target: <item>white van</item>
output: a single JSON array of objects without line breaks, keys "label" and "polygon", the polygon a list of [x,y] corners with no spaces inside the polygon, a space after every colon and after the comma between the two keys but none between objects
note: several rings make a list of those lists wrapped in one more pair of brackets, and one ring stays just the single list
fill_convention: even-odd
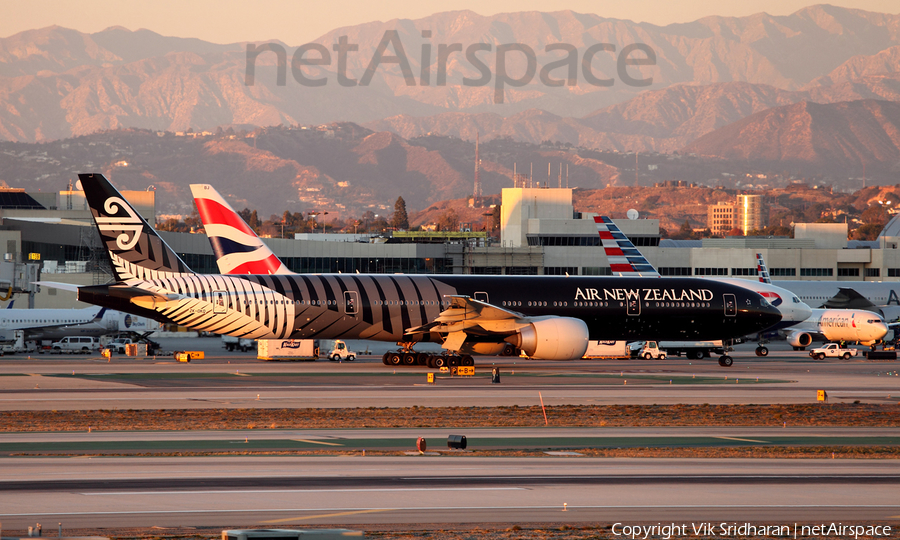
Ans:
[{"label": "white van", "polygon": [[58,341],[51,344],[52,351],[57,353],[68,352],[77,352],[87,354],[93,351],[98,351],[101,346],[98,337],[78,336],[67,336]]}]

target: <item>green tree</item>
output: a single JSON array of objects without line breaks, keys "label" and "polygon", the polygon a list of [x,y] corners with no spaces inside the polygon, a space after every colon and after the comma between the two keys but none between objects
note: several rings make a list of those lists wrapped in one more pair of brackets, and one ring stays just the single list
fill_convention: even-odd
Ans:
[{"label": "green tree", "polygon": [[391,226],[397,230],[405,230],[409,229],[409,223],[407,210],[405,201],[402,196],[399,196],[395,203],[394,210],[391,220]]}]

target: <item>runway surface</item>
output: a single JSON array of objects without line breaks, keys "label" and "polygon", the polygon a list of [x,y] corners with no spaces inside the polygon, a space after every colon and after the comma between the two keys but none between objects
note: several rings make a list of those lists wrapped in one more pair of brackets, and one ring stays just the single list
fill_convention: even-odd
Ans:
[{"label": "runway surface", "polygon": [[367,523],[482,523],[505,522],[648,522],[680,520],[787,522],[819,520],[838,521],[897,521],[900,514],[900,462],[876,460],[613,459],[565,458],[532,459],[432,457],[384,458],[360,457],[295,458],[246,458],[92,459],[6,459],[0,475],[0,516],[5,528],[22,528],[35,522],[62,523],[64,527],[179,526],[288,526],[310,524],[342,526]]},{"label": "runway surface", "polygon": [[[355,526],[393,524],[428,528],[430,524],[531,523],[593,523],[722,522],[789,523],[814,521],[899,522],[900,460],[800,459],[640,459],[548,455],[542,458],[484,458],[446,450],[447,435],[465,434],[472,449],[577,450],[581,448],[668,446],[900,445],[900,428],[799,427],[537,428],[482,428],[368,429],[19,433],[0,434],[0,518],[6,535],[38,522],[70,528],[176,526],[249,527]],[[830,402],[900,403],[900,362],[813,361],[806,353],[774,349],[768,358],[758,358],[746,347],[735,354],[735,367],[722,368],[710,360],[536,362],[504,358],[479,359],[477,376],[467,379],[438,373],[436,384],[426,385],[427,368],[389,368],[374,357],[350,364],[262,362],[247,354],[217,352],[187,365],[164,358],[49,356],[0,358],[0,410],[34,410],[254,408],[303,408],[487,406],[586,404],[722,404],[813,403],[818,389],[827,390]],[[291,451],[328,448],[342,455],[294,457],[75,457],[87,454],[138,454],[142,452]],[[424,437],[439,456],[364,457],[363,449],[413,450],[416,437]],[[13,457],[27,452],[67,454],[73,457]],[[491,384],[489,371],[499,365],[502,383]]]},{"label": "runway surface", "polygon": [[[549,406],[567,404],[666,404],[689,403],[732,404],[810,403],[816,400],[816,390],[825,389],[831,402],[900,402],[900,362],[871,362],[858,358],[848,361],[811,360],[805,352],[774,350],[768,358],[758,358],[747,345],[734,354],[735,366],[722,368],[714,362],[671,358],[664,361],[614,360],[543,362],[504,358],[479,358],[476,377],[455,377],[438,373],[435,385],[426,384],[426,372],[436,372],[423,367],[387,367],[374,357],[341,364],[326,361],[295,363],[257,361],[252,355],[211,351],[218,355],[182,364],[167,358],[132,358],[117,356],[109,361],[98,357],[46,355],[0,359],[0,410],[156,409],[233,408],[310,408],[444,406],[531,406],[543,402]],[[491,384],[490,370],[495,366],[501,369],[501,384]]]},{"label": "runway surface", "polygon": [[733,427],[609,428],[511,428],[377,429],[189,431],[111,432],[11,433],[0,435],[0,455],[15,455],[19,453],[74,454],[169,452],[218,452],[316,450],[354,451],[371,450],[401,450],[414,451],[417,438],[424,438],[430,451],[448,451],[446,442],[450,435],[466,435],[469,450],[576,450],[582,448],[780,446],[838,446],[871,445],[887,446],[900,444],[900,428],[805,427],[801,428]]}]

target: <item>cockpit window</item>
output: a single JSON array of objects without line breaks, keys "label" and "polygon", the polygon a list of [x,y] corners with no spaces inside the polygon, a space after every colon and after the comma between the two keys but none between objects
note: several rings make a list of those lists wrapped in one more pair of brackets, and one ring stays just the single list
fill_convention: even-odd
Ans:
[{"label": "cockpit window", "polygon": [[792,302],[795,303],[801,303],[800,299],[798,297],[794,296],[792,298]]}]

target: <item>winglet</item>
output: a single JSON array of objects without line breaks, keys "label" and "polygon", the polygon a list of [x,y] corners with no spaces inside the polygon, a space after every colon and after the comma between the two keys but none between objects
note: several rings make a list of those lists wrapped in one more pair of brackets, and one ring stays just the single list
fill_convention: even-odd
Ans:
[{"label": "winglet", "polygon": [[609,217],[605,216],[595,216],[594,220],[613,275],[632,277],[660,277],[659,273]]}]

